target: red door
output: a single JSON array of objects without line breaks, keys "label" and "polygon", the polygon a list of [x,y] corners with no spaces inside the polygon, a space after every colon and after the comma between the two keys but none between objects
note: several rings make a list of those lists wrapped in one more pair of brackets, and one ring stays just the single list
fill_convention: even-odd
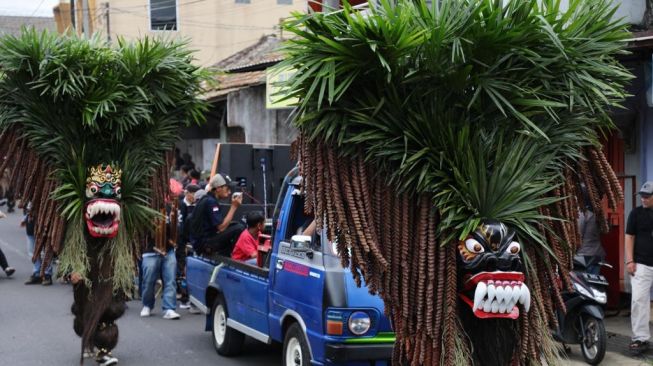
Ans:
[{"label": "red door", "polygon": [[[608,219],[612,229],[607,233],[602,235],[601,240],[606,253],[606,262],[612,265],[613,269],[602,267],[602,273],[607,279],[609,283],[608,296],[608,307],[615,308],[619,306],[621,299],[621,293],[625,290],[624,279],[624,251],[625,229],[624,202],[619,202],[618,206],[616,210],[612,210],[607,207],[607,199],[603,203],[604,209],[608,214]],[[624,173],[624,141],[615,133],[603,144],[603,151],[616,174],[623,190],[627,179]]]}]

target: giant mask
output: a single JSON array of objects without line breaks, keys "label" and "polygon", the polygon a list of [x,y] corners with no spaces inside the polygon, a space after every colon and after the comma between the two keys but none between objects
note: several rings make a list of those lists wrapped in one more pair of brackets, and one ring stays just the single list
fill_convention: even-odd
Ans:
[{"label": "giant mask", "polygon": [[89,235],[98,238],[112,238],[117,235],[120,222],[120,213],[121,209],[119,203],[121,196],[121,170],[115,168],[110,165],[101,164],[95,167],[91,167],[86,182],[86,195],[87,201],[85,205],[85,219]]},{"label": "giant mask", "polygon": [[487,220],[481,223],[476,230],[468,235],[466,239],[458,243],[460,280],[458,288],[460,298],[471,307],[475,316],[482,319],[491,318],[503,318],[516,319],[520,316],[517,304],[522,304],[524,310],[528,312],[530,305],[530,291],[524,282],[525,277],[522,271],[522,265],[520,256],[521,246],[514,238],[515,234],[500,222]]}]

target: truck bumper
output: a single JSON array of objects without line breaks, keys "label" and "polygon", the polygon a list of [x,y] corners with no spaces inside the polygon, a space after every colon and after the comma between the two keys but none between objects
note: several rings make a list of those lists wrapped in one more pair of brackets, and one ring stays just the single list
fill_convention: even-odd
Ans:
[{"label": "truck bumper", "polygon": [[325,353],[326,359],[332,362],[363,361],[382,360],[390,360],[392,357],[393,348],[394,344],[391,343],[387,344],[327,344],[325,347]]}]

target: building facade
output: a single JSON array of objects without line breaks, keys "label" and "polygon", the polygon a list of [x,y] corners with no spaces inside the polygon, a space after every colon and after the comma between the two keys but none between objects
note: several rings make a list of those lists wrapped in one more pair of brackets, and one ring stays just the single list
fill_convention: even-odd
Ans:
[{"label": "building facade", "polygon": [[[107,32],[112,39],[119,36],[129,39],[139,38],[146,35],[170,37],[188,40],[191,49],[196,50],[197,63],[202,66],[209,66],[257,42],[263,34],[280,34],[280,21],[290,16],[292,11],[307,11],[307,0],[108,0],[108,7],[101,8],[103,12],[108,12],[108,25],[99,31]],[[106,15],[99,15],[107,19]]]}]

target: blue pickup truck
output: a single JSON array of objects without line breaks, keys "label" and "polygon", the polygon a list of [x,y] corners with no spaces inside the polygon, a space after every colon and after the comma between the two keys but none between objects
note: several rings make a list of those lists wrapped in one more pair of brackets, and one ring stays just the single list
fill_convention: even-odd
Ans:
[{"label": "blue pickup truck", "polygon": [[189,257],[187,264],[187,280],[191,301],[207,315],[206,331],[212,331],[214,346],[220,355],[231,356],[242,352],[245,335],[267,344],[278,342],[283,344],[282,361],[284,366],[312,365],[383,366],[390,364],[395,337],[389,319],[384,315],[382,299],[370,294],[366,287],[357,287],[349,271],[341,266],[335,248],[320,230],[311,236],[299,235],[311,220],[303,213],[304,199],[300,189],[301,179],[294,168],[285,178],[277,203],[273,220],[272,248],[260,267],[222,257]]}]

